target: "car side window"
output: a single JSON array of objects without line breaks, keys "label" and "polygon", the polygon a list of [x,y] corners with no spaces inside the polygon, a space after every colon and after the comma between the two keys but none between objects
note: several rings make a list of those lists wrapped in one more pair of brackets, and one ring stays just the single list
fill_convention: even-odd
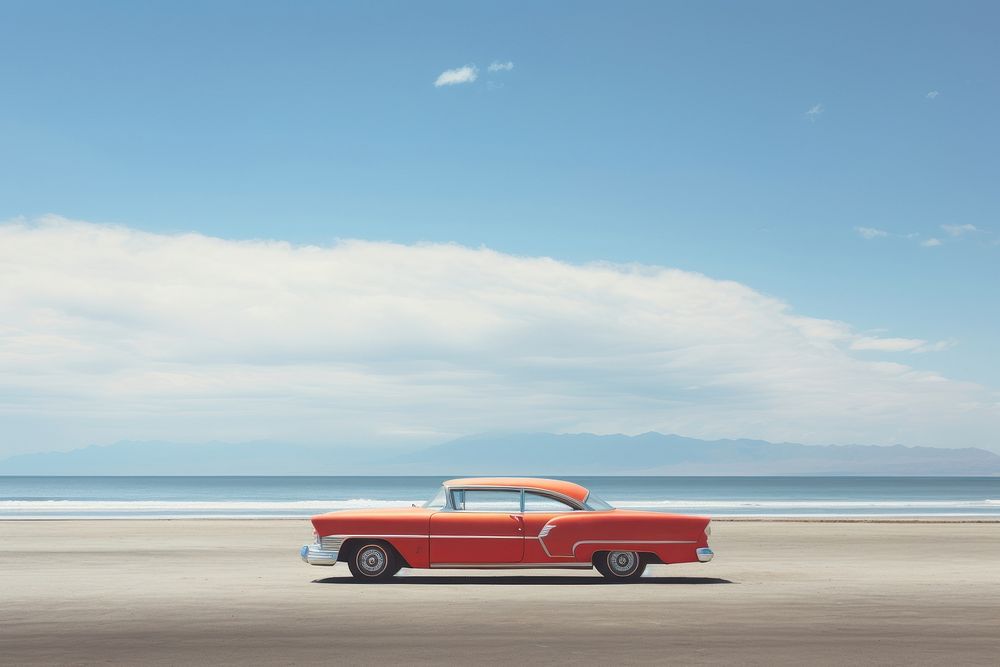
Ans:
[{"label": "car side window", "polygon": [[443,509],[446,505],[446,492],[444,487],[441,487],[433,497],[424,504],[424,508],[433,509]]},{"label": "car side window", "polygon": [[521,512],[520,503],[520,492],[508,490],[491,490],[465,489],[465,490],[452,490],[452,497],[453,505],[456,510],[490,512],[506,512],[517,513]]},{"label": "car side window", "polygon": [[524,511],[529,512],[562,512],[575,511],[576,509],[567,503],[547,495],[526,491],[524,498]]}]

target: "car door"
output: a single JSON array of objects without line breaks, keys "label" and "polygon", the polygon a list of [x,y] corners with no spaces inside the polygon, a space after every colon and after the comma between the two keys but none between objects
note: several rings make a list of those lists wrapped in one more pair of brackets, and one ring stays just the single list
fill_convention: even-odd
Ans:
[{"label": "car door", "polygon": [[432,566],[502,564],[520,563],[524,550],[524,520],[521,511],[521,494],[519,490],[465,488],[452,490],[448,508],[433,515],[430,520],[430,558]]},{"label": "car door", "polygon": [[549,563],[554,562],[564,563],[573,557],[565,554],[553,556],[548,547],[545,540],[554,527],[552,520],[581,510],[565,501],[544,493],[525,490],[523,503],[525,543],[525,562]]}]

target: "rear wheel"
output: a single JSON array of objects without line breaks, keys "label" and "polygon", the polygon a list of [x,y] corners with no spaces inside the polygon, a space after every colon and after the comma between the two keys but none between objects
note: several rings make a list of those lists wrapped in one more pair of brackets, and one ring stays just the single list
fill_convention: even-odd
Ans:
[{"label": "rear wheel", "polygon": [[621,582],[634,581],[641,577],[647,564],[640,553],[629,551],[608,551],[595,554],[594,565],[599,572],[606,578],[612,581]]},{"label": "rear wheel", "polygon": [[402,565],[393,548],[381,542],[362,542],[348,560],[348,565],[352,574],[356,579],[373,582],[388,580],[397,573]]}]

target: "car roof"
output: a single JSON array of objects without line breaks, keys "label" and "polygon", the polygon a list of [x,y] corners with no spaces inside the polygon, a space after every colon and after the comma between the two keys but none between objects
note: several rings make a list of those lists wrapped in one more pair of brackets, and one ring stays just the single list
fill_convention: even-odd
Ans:
[{"label": "car roof", "polygon": [[461,478],[444,481],[444,487],[511,487],[543,490],[561,494],[582,503],[590,493],[586,488],[572,482],[561,480],[538,478],[514,477],[499,477],[487,478]]}]

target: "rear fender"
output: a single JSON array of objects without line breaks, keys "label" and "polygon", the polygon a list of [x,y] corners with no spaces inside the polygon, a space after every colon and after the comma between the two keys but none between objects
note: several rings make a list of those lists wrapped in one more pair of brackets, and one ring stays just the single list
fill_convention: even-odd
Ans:
[{"label": "rear fender", "polygon": [[584,512],[561,515],[550,520],[542,530],[539,538],[547,552],[553,557],[569,557],[576,561],[590,562],[597,551],[622,550],[655,554],[663,563],[696,561],[695,549],[707,545],[706,527],[708,518],[645,512],[615,510],[607,512]]}]

